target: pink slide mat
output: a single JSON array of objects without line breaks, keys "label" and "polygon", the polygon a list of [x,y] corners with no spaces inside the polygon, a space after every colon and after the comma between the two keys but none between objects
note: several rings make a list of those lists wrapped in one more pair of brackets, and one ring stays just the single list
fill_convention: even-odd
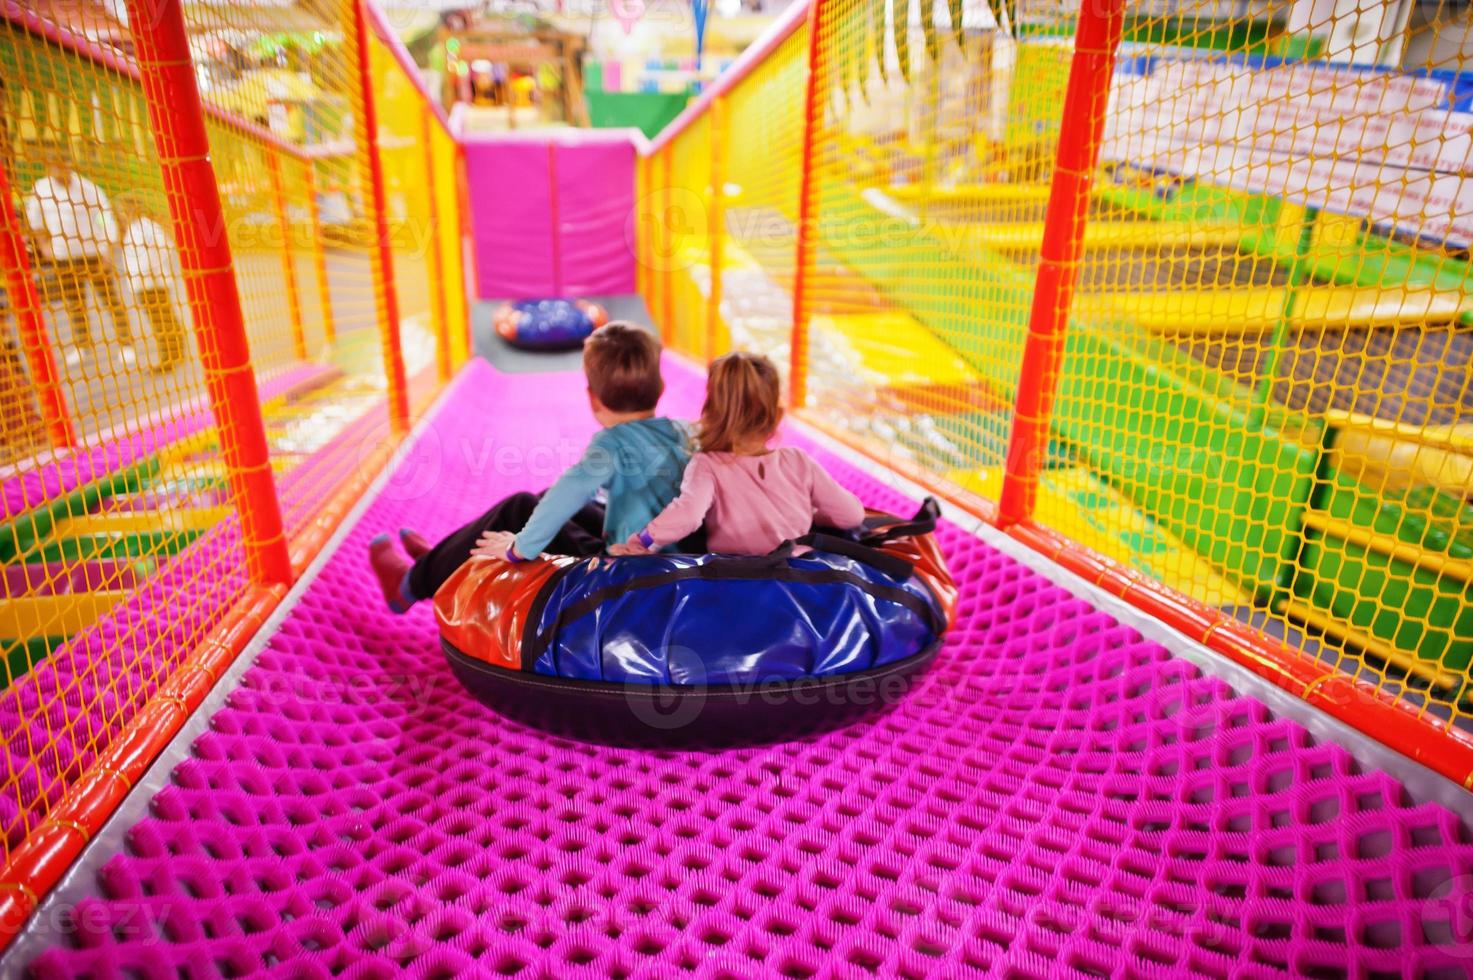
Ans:
[{"label": "pink slide mat", "polygon": [[[956,627],[924,682],[890,712],[802,741],[717,752],[647,752],[555,739],[502,718],[472,699],[447,672],[426,603],[399,617],[385,610],[364,564],[369,538],[405,525],[441,535],[507,492],[544,487],[592,433],[580,375],[500,375],[482,362],[469,366],[415,445],[192,746],[73,913],[71,939],[28,963],[38,977],[205,974],[302,976],[743,977],[1263,977],[1283,975],[1465,977],[1473,959],[1463,901],[1473,879],[1473,849],[1453,812],[1411,800],[1401,784],[1231,688],[952,524],[939,533],[963,592]],[[842,460],[818,456],[869,504],[900,511],[915,504]],[[701,377],[671,363],[666,409],[689,416],[700,403]]]}]

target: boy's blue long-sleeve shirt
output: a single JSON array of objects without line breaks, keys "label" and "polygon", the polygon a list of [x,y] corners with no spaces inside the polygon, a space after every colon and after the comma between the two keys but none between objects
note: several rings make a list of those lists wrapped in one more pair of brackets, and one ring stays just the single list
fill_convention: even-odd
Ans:
[{"label": "boy's blue long-sleeve shirt", "polygon": [[565,471],[544,495],[516,540],[516,551],[528,559],[540,555],[558,532],[600,489],[608,488],[604,533],[605,542],[621,542],[641,530],[678,495],[690,451],[689,429],[683,424],[661,416],[621,423],[597,432],[580,461]]}]

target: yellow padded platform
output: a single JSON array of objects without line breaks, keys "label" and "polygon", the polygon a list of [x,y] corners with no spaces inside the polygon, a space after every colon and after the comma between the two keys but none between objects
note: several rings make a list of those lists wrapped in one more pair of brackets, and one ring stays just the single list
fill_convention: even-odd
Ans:
[{"label": "yellow padded platform", "polygon": [[1473,482],[1473,448],[1466,443],[1467,433],[1460,427],[1439,427],[1447,436],[1440,442],[1428,435],[1433,426],[1419,433],[1411,426],[1393,424],[1384,428],[1375,425],[1341,427],[1327,414],[1327,420],[1337,427],[1330,449],[1333,461],[1338,468],[1366,484],[1388,490],[1430,486],[1455,496],[1465,496]]},{"label": "yellow padded platform", "polygon": [[109,590],[54,596],[27,596],[0,600],[0,637],[37,637],[47,635],[70,635],[88,627],[127,596],[126,592]]},{"label": "yellow padded platform", "polygon": [[[1195,222],[1111,221],[1086,224],[1084,239],[1085,250],[1116,248],[1187,249],[1237,248],[1243,228],[1239,223]],[[1042,243],[1044,223],[1040,222],[1007,222],[965,225],[961,236],[972,247],[1005,251],[1036,251]]]},{"label": "yellow padded platform", "polygon": [[912,317],[901,312],[885,311],[872,313],[815,315],[811,320],[813,330],[830,332],[842,336],[861,358],[867,381],[884,387],[978,383],[980,378],[964,359]]},{"label": "yellow padded platform", "polygon": [[174,511],[145,511],[90,514],[64,519],[57,523],[51,536],[57,538],[104,534],[147,533],[169,531],[203,530],[213,526],[234,513],[234,508],[226,506],[185,508]]},{"label": "yellow padded platform", "polygon": [[[1079,294],[1074,302],[1077,312],[1125,317],[1152,331],[1177,334],[1212,335],[1273,331],[1288,299],[1288,287],[1263,287],[1258,288]],[[1292,324],[1298,329],[1349,326],[1366,328],[1450,323],[1473,306],[1473,297],[1458,291],[1444,291],[1425,288],[1365,288],[1314,285],[1301,287]]]},{"label": "yellow padded platform", "polygon": [[1014,202],[1035,203],[1046,203],[1051,192],[1047,184],[1001,184],[940,187],[928,187],[923,184],[903,184],[884,189],[886,194],[900,201],[950,204]]},{"label": "yellow padded platform", "polygon": [[[1140,513],[1127,499],[1082,466],[1048,470],[1040,481],[1035,518],[1042,524],[1123,565],[1139,569],[1164,584],[1207,605],[1218,607],[1250,604],[1250,597],[1209,563],[1157,523]],[[1002,482],[1002,470],[996,467],[972,471],[956,470],[946,475],[950,481],[989,500],[998,500]]]}]

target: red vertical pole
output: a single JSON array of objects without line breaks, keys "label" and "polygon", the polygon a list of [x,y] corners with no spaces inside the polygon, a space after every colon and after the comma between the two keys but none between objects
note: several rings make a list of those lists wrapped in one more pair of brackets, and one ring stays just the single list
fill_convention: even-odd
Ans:
[{"label": "red vertical pole", "polygon": [[408,431],[409,419],[408,395],[400,334],[400,319],[392,255],[392,240],[386,214],[386,199],[379,143],[367,18],[364,5],[368,0],[353,0],[355,42],[359,65],[359,82],[363,106],[363,140],[367,158],[368,180],[374,235],[372,253],[383,297],[380,330],[388,392],[390,424],[394,432],[401,434]]},{"label": "red vertical pole", "polygon": [[169,0],[126,0],[135,49],[211,403],[241,525],[247,567],[252,581],[264,585],[291,584],[292,571],[268,450],[258,394],[215,172],[211,163],[205,124],[180,3]]},{"label": "red vertical pole", "polygon": [[1125,0],[1087,0],[1080,7],[1072,65],[1067,86],[1041,250],[999,506],[999,524],[1004,527],[1030,518],[1034,510],[1039,476],[1045,460],[1052,407],[1063,357],[1065,334],[1086,223],[1087,206],[1108,104],[1115,54],[1122,36]]},{"label": "red vertical pole", "polygon": [[808,15],[808,51],[805,82],[804,126],[800,176],[799,206],[792,303],[792,324],[789,373],[789,405],[796,410],[806,404],[809,338],[808,289],[808,271],[814,256],[812,229],[815,207],[814,158],[813,148],[819,108],[819,95],[821,10],[825,0],[810,0]]},{"label": "red vertical pole", "polygon": [[0,260],[3,264],[7,291],[15,310],[20,341],[38,397],[39,409],[53,448],[59,449],[74,446],[76,441],[42,312],[42,306],[32,277],[19,219],[14,206],[7,168],[0,164]]}]

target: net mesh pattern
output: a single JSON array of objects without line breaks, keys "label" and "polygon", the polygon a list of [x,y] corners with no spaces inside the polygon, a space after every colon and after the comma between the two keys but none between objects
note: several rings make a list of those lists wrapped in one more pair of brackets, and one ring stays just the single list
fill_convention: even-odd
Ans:
[{"label": "net mesh pattern", "polygon": [[[528,452],[591,434],[577,377],[501,376],[477,362],[460,380],[423,435],[177,767],[96,881],[100,894],[71,908],[71,939],[29,964],[36,977],[276,970],[293,976],[572,976],[697,975],[1072,976],[1467,975],[1470,950],[1459,914],[1473,884],[1473,846],[1450,811],[1411,801],[1398,782],[1324,743],[951,524],[939,533],[963,593],[951,639],[921,684],[890,712],[805,741],[718,752],[640,752],[556,739],[503,719],[474,701],[447,672],[426,607],[399,618],[384,610],[363,562],[369,537],[403,525],[443,533],[502,493],[525,487],[526,473],[445,448],[488,440]],[[821,461],[871,505],[901,510],[915,503],[821,450]],[[700,377],[669,363],[666,410],[691,412],[700,400]]]},{"label": "net mesh pattern", "polygon": [[[1199,637],[1211,622],[1254,629],[1263,656],[1319,662],[1385,692],[1439,744],[1465,746],[1473,730],[1473,445],[1469,264],[1469,16],[1447,5],[1172,2],[1107,5],[1121,14],[1113,61],[1065,112],[1069,82],[1094,53],[1074,50],[1081,7],[1044,0],[967,4],[920,0],[825,0],[792,35],[720,95],[734,138],[722,139],[717,104],[669,139],[646,174],[644,198],[662,202],[644,235],[670,256],[646,272],[644,289],[669,341],[696,357],[733,347],[765,353],[797,377],[807,420],[987,515],[1013,487],[1031,520],[1122,582],[1141,577],[1168,589]],[[1095,163],[1058,163],[1094,122],[1101,128]],[[1074,244],[1062,265],[1041,265],[1046,231]],[[1020,377],[1024,353],[1057,345],[1058,361]],[[1040,386],[1055,393],[1045,418],[1028,398]],[[1067,266],[1073,291],[1039,288]],[[1079,201],[1049,195],[1080,177]],[[710,301],[713,261],[724,288]]]},{"label": "net mesh pattern", "polygon": [[[0,862],[8,863],[90,766],[128,735],[141,708],[222,625],[248,591],[247,558],[255,542],[242,540],[236,467],[221,443],[255,408],[244,403],[219,406],[212,384],[231,373],[201,354],[201,342],[230,320],[224,303],[201,299],[200,282],[218,269],[205,248],[226,240],[287,538],[296,548],[318,531],[324,505],[389,435],[382,339],[389,323],[383,276],[370,249],[368,162],[354,4],[186,5],[183,11],[221,213],[176,223],[165,168],[188,154],[176,133],[155,125],[147,97],[160,66],[138,63],[152,20],[123,16],[123,5],[41,0],[0,8],[0,461]],[[417,410],[466,353],[464,300],[453,287],[462,282],[455,146],[388,44],[369,28],[370,76],[378,100],[402,320],[398,343]]]}]

